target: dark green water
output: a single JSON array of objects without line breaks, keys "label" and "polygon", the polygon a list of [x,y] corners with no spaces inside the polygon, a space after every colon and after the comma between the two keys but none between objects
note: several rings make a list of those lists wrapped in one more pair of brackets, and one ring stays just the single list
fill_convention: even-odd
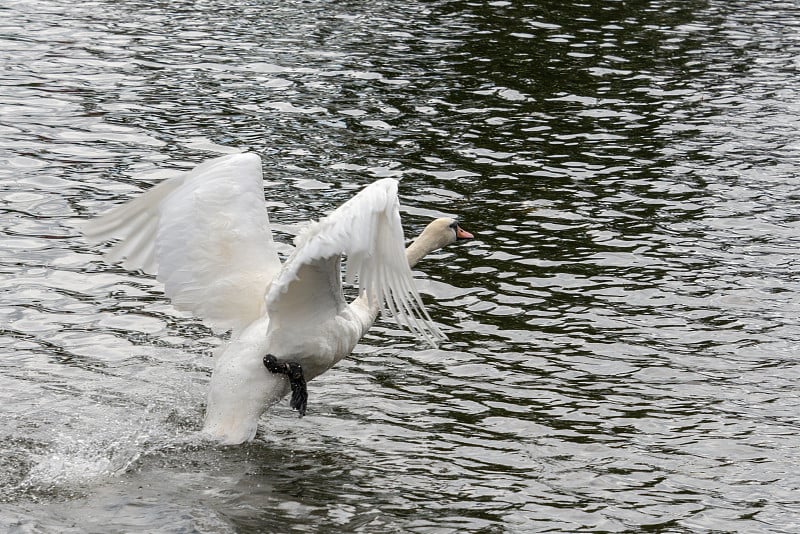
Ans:
[{"label": "dark green water", "polygon": [[[671,532],[796,532],[800,530],[799,303],[800,164],[800,7],[792,2],[601,1],[593,2],[175,2],[10,0],[0,6],[0,436],[0,527],[7,532]],[[265,159],[266,194],[280,238],[287,242],[303,221],[323,215],[379,176],[399,178],[407,236],[414,234],[434,215],[455,215],[478,239],[433,255],[417,269],[429,310],[451,339],[437,350],[426,349],[388,321],[377,324],[352,356],[312,384],[313,411],[299,421],[285,404],[265,414],[256,443],[234,448],[214,448],[197,440],[213,350],[220,342],[196,320],[173,311],[152,279],[105,265],[71,226],[164,179],[159,169],[185,169],[215,154],[253,150]]]}]

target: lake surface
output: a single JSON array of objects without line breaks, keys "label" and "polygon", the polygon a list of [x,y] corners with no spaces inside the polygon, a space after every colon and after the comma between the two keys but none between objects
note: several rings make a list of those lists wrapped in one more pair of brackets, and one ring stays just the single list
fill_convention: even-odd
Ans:
[{"label": "lake surface", "polygon": [[[200,2],[5,0],[0,7],[0,201],[0,531],[21,533],[202,532],[520,533],[535,532],[800,532],[800,178],[800,7],[797,3],[730,0],[475,2],[204,1]],[[198,440],[213,352],[223,342],[195,318],[173,311],[152,278],[103,263],[100,248],[86,244],[74,225],[209,157],[247,149],[264,158],[265,192],[279,239],[288,243],[303,221],[324,215],[377,177],[399,178],[406,232],[410,238],[433,216],[454,214],[477,239],[436,253],[417,267],[418,281],[431,314],[450,339],[433,351],[387,320],[379,322],[348,359],[310,385],[309,416],[299,420],[285,402],[265,414],[256,441],[240,447],[215,447]]]}]

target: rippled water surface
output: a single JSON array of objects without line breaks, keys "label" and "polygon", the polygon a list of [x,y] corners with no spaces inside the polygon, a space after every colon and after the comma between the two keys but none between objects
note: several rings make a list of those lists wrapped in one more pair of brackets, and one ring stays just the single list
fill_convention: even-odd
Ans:
[{"label": "rippled water surface", "polygon": [[[800,8],[793,2],[691,0],[563,2],[359,2],[305,1],[190,2],[5,0],[0,7],[0,406],[0,530],[7,532],[799,532],[800,528],[800,412],[798,348],[800,341],[800,136]],[[450,341],[432,351],[386,321],[378,323],[350,357],[311,385],[310,415],[300,420],[285,403],[265,414],[256,442],[240,447],[214,447],[198,440],[213,350],[222,342],[197,320],[174,311],[152,278],[102,263],[100,248],[85,244],[73,225],[210,156],[241,150],[257,151],[265,161],[266,194],[279,238],[287,243],[303,221],[325,214],[377,177],[398,177],[409,237],[437,214],[455,215],[478,239],[436,253],[417,269],[432,317],[449,333]]]}]

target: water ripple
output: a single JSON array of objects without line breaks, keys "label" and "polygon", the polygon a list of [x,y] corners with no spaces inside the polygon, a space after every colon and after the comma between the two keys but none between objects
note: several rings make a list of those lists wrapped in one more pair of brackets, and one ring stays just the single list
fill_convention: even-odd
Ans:
[{"label": "water ripple", "polygon": [[[800,14],[792,2],[725,2],[563,3],[463,2],[340,4],[328,2],[68,2],[15,0],[0,7],[0,162],[0,311],[3,527],[45,532],[144,531],[257,532],[291,529],[300,532],[583,532],[666,531],[797,532],[798,397],[798,210],[795,172],[800,156],[796,83]],[[398,177],[407,234],[416,233],[432,215],[456,215],[476,240],[432,255],[417,272],[424,300],[451,340],[435,351],[419,345],[391,322],[379,321],[349,359],[312,384],[310,415],[299,421],[285,405],[269,411],[256,442],[239,448],[214,448],[197,441],[211,359],[221,341],[196,320],[174,311],[151,278],[109,266],[79,238],[72,225],[209,156],[248,149],[264,156],[267,197],[279,238],[287,242],[306,219],[322,215],[377,177]]]}]

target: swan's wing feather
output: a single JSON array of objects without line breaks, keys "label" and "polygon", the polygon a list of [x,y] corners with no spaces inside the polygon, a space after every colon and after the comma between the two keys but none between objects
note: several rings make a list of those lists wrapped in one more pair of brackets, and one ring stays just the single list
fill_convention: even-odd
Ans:
[{"label": "swan's wing feather", "polygon": [[156,274],[176,308],[193,313],[217,330],[240,329],[265,313],[265,295],[269,283],[281,268],[272,238],[264,197],[260,158],[254,154],[233,154],[210,160],[182,175],[169,179],[136,198],[85,224],[82,230],[88,238],[97,241],[119,238],[106,257],[111,261],[123,260],[126,269],[139,269]]},{"label": "swan's wing feather", "polygon": [[161,202],[183,183],[185,174],[163,182],[153,187],[143,194],[111,210],[80,225],[83,234],[90,242],[102,242],[117,238],[121,240],[106,253],[106,259],[111,263],[121,261],[124,268],[131,270],[140,269],[150,274],[155,274],[157,269],[155,257],[155,239],[158,221],[158,210]]},{"label": "swan's wing feather", "polygon": [[[418,293],[405,255],[403,230],[400,218],[396,180],[388,178],[374,182],[326,217],[312,224],[296,238],[296,251],[286,262],[267,293],[267,309],[272,321],[280,321],[282,328],[293,327],[301,330],[308,321],[318,321],[321,314],[338,313],[344,304],[341,292],[340,256],[347,255],[347,278],[350,283],[358,279],[359,291],[391,314],[398,323],[433,344],[444,336],[428,315]],[[292,316],[292,322],[283,320]]]}]

